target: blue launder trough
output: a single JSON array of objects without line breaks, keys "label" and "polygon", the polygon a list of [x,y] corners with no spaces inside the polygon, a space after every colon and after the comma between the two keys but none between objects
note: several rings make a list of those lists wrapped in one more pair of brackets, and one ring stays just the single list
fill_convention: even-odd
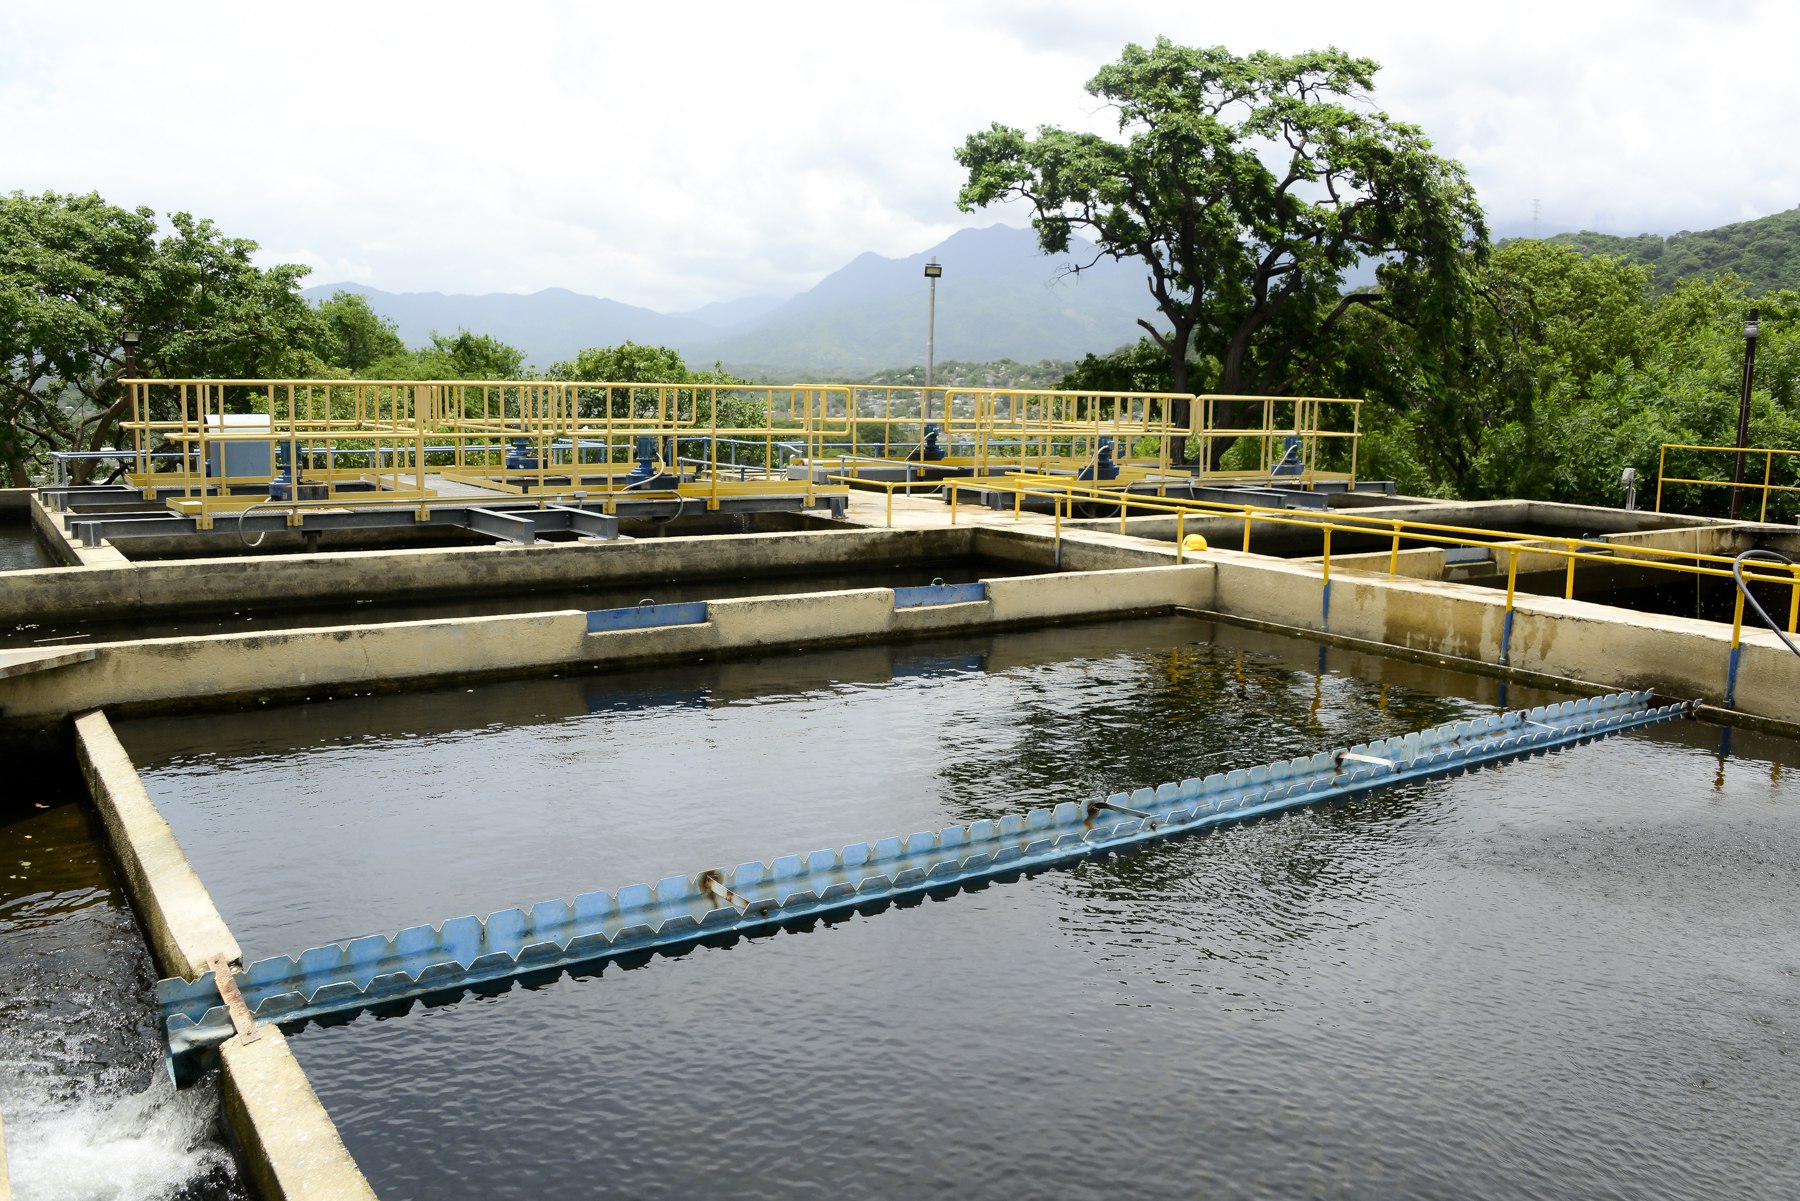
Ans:
[{"label": "blue launder trough", "polygon": [[468,916],[257,961],[230,973],[222,991],[216,972],[157,984],[171,1073],[179,1083],[198,1078],[210,1050],[235,1034],[252,1035],[256,1024],[323,1018],[495,981],[687,947],[855,909],[874,909],[922,893],[948,893],[972,883],[1072,864],[1083,858],[1344,798],[1399,783],[1443,776],[1684,716],[1692,702],[1657,706],[1648,692],[1618,694],[1492,715],[1315,755],[960,826],[696,873],[494,913],[484,920]]}]

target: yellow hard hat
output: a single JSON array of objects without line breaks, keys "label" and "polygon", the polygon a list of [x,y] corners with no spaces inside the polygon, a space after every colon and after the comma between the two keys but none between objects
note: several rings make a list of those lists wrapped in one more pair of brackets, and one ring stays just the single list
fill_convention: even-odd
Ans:
[{"label": "yellow hard hat", "polygon": [[1192,552],[1204,551],[1209,548],[1207,541],[1203,535],[1197,534],[1188,534],[1183,541],[1184,550]]}]

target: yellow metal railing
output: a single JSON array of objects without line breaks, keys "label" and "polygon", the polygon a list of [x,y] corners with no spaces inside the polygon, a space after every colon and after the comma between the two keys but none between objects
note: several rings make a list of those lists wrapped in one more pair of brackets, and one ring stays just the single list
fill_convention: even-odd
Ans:
[{"label": "yellow metal railing", "polygon": [[[201,516],[237,508],[273,474],[277,446],[306,465],[306,479],[325,494],[305,503],[335,503],[373,487],[390,499],[424,502],[437,493],[428,476],[505,492],[539,492],[579,476],[572,488],[618,489],[648,439],[658,461],[680,476],[682,495],[717,500],[732,493],[804,489],[811,505],[816,485],[812,465],[857,458],[860,445],[880,446],[882,460],[901,461],[922,444],[928,427],[941,432],[944,466],[1073,475],[1110,443],[1122,471],[1115,487],[1187,471],[1170,465],[1170,448],[1197,437],[1204,452],[1219,440],[1252,440],[1259,464],[1215,477],[1270,475],[1293,439],[1299,452],[1284,477],[1299,483],[1354,478],[1360,400],[1333,398],[1262,398],[1010,389],[906,389],[886,386],[673,384],[560,381],[457,381],[132,379],[124,382],[132,411],[124,426],[132,440],[131,483],[147,492],[180,493],[170,504]],[[1259,404],[1261,426],[1214,428],[1226,404]],[[1335,439],[1349,439],[1349,473],[1325,471],[1323,450]],[[772,478],[779,453],[808,463],[802,479]],[[760,460],[760,477],[749,479],[749,465],[721,461],[722,445]],[[1178,403],[1189,404],[1188,420],[1176,422]]]},{"label": "yellow metal railing", "polygon": [[[125,381],[132,414],[124,424],[134,442],[129,481],[149,494],[162,491],[178,509],[204,514],[241,508],[248,500],[228,495],[232,487],[259,488],[268,484],[278,446],[308,463],[307,482],[324,490],[325,496],[295,503],[342,504],[347,496],[374,486],[389,500],[425,501],[436,494],[427,474],[515,493],[570,480],[569,487],[619,490],[639,455],[638,439],[651,439],[655,459],[669,472],[696,465],[700,479],[683,482],[682,495],[716,506],[721,495],[804,491],[810,506],[819,492],[812,480],[770,479],[778,444],[817,456],[832,431],[823,389],[813,386],[587,384],[547,381],[140,380]],[[722,443],[748,444],[761,459],[759,479],[748,479],[749,466],[719,461]],[[173,447],[179,451],[179,467],[160,470],[151,453]],[[234,464],[247,450],[254,464]]]},{"label": "yellow metal railing", "polygon": [[[1736,447],[1664,443],[1660,449],[1656,504],[1655,511],[1662,512],[1664,484],[1680,484],[1732,489],[1741,488],[1761,493],[1758,521],[1766,521],[1770,493],[1800,493],[1800,485],[1773,483],[1774,466],[1778,456],[1800,462],[1800,450],[1773,448],[1746,448],[1741,451]],[[1680,451],[1717,453],[1732,456],[1743,454],[1748,460],[1759,455],[1764,459],[1760,483],[1747,479],[1740,484],[1729,479],[1691,478],[1667,475],[1667,456],[1671,450]]]},{"label": "yellow metal railing", "polygon": [[[1681,576],[1732,579],[1734,557],[1703,552],[1618,544],[1578,538],[1522,536],[1501,531],[1390,518],[1313,515],[1282,509],[1130,494],[1093,488],[1087,483],[1016,478],[1010,481],[946,481],[952,500],[952,524],[956,522],[955,494],[965,487],[1013,490],[1015,518],[1022,514],[1022,502],[1028,498],[1051,501],[1059,556],[1065,510],[1072,520],[1076,505],[1118,505],[1122,530],[1128,513],[1176,516],[1176,562],[1184,562],[1185,522],[1188,516],[1241,519],[1244,524],[1243,551],[1249,550],[1252,529],[1258,525],[1298,527],[1319,531],[1322,535],[1321,582],[1327,597],[1332,574],[1332,534],[1385,535],[1391,539],[1387,575],[1397,574],[1402,541],[1430,546],[1487,548],[1507,555],[1504,640],[1509,641],[1521,556],[1543,556],[1561,565],[1565,575],[1564,599],[1573,599],[1576,565],[1583,562],[1630,565]],[[1767,564],[1742,568],[1745,580],[1788,588],[1787,632],[1800,632],[1800,563],[1784,569]],[[1740,646],[1744,607],[1742,590],[1737,591],[1730,647]],[[1508,657],[1503,644],[1502,663]]]}]

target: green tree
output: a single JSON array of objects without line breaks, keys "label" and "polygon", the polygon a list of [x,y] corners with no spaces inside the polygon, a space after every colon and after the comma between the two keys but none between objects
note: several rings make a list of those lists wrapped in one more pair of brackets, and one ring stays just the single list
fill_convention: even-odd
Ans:
[{"label": "green tree", "polygon": [[[672,400],[682,418],[704,425],[713,425],[713,407],[718,406],[717,425],[723,428],[747,428],[767,426],[767,406],[762,393],[733,392],[732,387],[746,385],[750,382],[723,370],[718,362],[709,370],[691,371],[678,351],[667,347],[638,344],[629,340],[616,346],[584,348],[574,359],[553,363],[545,375],[549,379],[585,383],[623,385],[702,385],[674,390]],[[598,387],[579,390],[581,410],[584,417],[628,416],[649,411],[666,391],[651,387]]]},{"label": "green tree", "polygon": [[[1465,317],[1489,239],[1481,209],[1461,166],[1436,155],[1420,130],[1368,107],[1377,64],[1331,49],[1288,57],[1180,47],[1161,37],[1150,50],[1133,44],[1089,82],[1087,91],[1116,107],[1121,141],[1044,126],[1035,137],[999,124],[968,138],[955,157],[969,174],[957,200],[964,210],[1017,198],[1027,203],[1044,252],[1065,253],[1076,230],[1095,242],[1100,255],[1144,262],[1151,296],[1165,328],[1146,318],[1139,322],[1167,356],[1173,389],[1190,391],[1190,355],[1197,350],[1217,357],[1219,393],[1280,395],[1331,357],[1345,316],[1358,309],[1379,311],[1446,338]],[[1376,262],[1377,287],[1344,293],[1344,273],[1367,260]]]},{"label": "green tree", "polygon": [[633,383],[686,383],[691,375],[681,355],[671,348],[638,344],[628,340],[614,347],[592,347],[581,350],[574,359],[554,363],[546,374],[549,379],[588,382]]},{"label": "green tree", "polygon": [[[1085,392],[1175,392],[1169,357],[1163,348],[1148,338],[1140,338],[1136,343],[1103,355],[1087,354],[1064,375],[1056,386],[1062,390]],[[1204,389],[1207,381],[1217,374],[1217,361],[1189,359],[1186,382],[1190,389]]]},{"label": "green tree", "polygon": [[520,380],[528,378],[524,352],[490,335],[478,334],[459,328],[453,336],[432,331],[428,345],[415,350],[392,352],[371,362],[361,374],[364,378],[379,379],[433,381]]},{"label": "green tree", "polygon": [[[307,268],[289,263],[261,270],[251,261],[256,242],[225,236],[212,222],[175,212],[160,238],[155,212],[148,208],[126,209],[107,203],[96,194],[27,196],[16,191],[0,198],[0,363],[4,364],[0,469],[14,483],[26,483],[51,449],[97,450],[114,444],[119,422],[129,416],[129,397],[118,385],[124,366],[120,342],[125,331],[140,332],[139,371],[167,378],[230,378],[317,375],[324,332],[318,314],[297,292]],[[91,477],[91,462],[74,468],[77,481]]]},{"label": "green tree", "polygon": [[326,343],[322,354],[332,366],[352,374],[359,373],[378,361],[405,356],[408,352],[397,331],[396,323],[375,313],[365,296],[340,289],[318,306],[326,331]]},{"label": "green tree", "polygon": [[[1531,422],[1512,423],[1500,432],[1491,448],[1496,473],[1528,495],[1576,503],[1618,504],[1620,471],[1630,465],[1647,484],[1655,480],[1662,443],[1727,446],[1735,444],[1744,354],[1743,320],[1751,301],[1744,281],[1728,276],[1685,281],[1656,305],[1647,322],[1649,336],[1639,360],[1622,359],[1578,388],[1565,383]],[[1750,446],[1793,448],[1800,445],[1800,412],[1796,406],[1796,381],[1800,374],[1800,291],[1782,290],[1758,297],[1763,319],[1751,405]],[[1668,474],[1679,477],[1721,479],[1730,476],[1730,454],[1670,451]],[[1683,511],[1724,515],[1730,489],[1678,485],[1665,492],[1665,506]],[[1794,463],[1776,459],[1771,482],[1797,484]],[[1792,518],[1795,502],[1791,495],[1771,501],[1771,517]],[[1762,460],[1749,457],[1746,478],[1760,483]]]},{"label": "green tree", "polygon": [[[1397,411],[1404,419],[1379,422],[1374,428],[1414,440],[1410,456],[1432,481],[1432,490],[1464,496],[1522,495],[1532,464],[1516,457],[1517,430],[1531,428],[1541,411],[1585,397],[1596,374],[1639,360],[1648,345],[1650,311],[1645,270],[1618,259],[1584,257],[1569,248],[1536,241],[1514,241],[1497,248],[1478,276],[1477,304],[1454,338],[1442,338],[1370,313],[1354,314],[1347,323],[1334,388]],[[1492,440],[1503,430],[1514,430],[1502,443],[1513,448],[1501,454]]]}]

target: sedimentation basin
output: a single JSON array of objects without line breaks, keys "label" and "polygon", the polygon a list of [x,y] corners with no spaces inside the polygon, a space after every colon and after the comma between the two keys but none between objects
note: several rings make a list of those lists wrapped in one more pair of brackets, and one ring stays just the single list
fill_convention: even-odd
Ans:
[{"label": "sedimentation basin", "polygon": [[[1769,932],[1792,925],[1793,743],[1723,726],[1686,725],[1134,856],[773,939],[291,1035],[298,1065],[278,1037],[227,1053],[226,1109],[256,1186],[269,1195],[345,1195],[282,1157],[340,1172],[331,1118],[382,1195],[507,1195],[599,1180],[621,1195],[796,1195],[903,1187],[1002,1196],[1037,1187],[1080,1195],[1127,1178],[1132,1190],[1437,1195],[1472,1187],[1603,1196],[1611,1177],[1775,1197],[1793,1191],[1763,1118],[1795,1099],[1787,1034],[1794,974]],[[1525,688],[1651,682],[1724,701],[1725,648],[1715,636],[1559,598],[1521,600],[1516,662],[1502,665],[1493,596],[1444,580],[1339,579],[1324,617],[1317,566],[1216,549],[1178,567],[1170,543],[965,511],[952,532],[940,501],[900,497],[891,541],[984,556],[1005,545],[1020,576],[996,575],[983,598],[907,611],[889,586],[717,603],[695,624],[590,633],[581,610],[502,616],[101,643],[63,658],[22,651],[0,697],[15,725],[31,729],[98,706],[114,710],[179,859],[191,858],[248,956],[764,854],[794,851],[1164,779],[1321,748],[1539,697]],[[620,543],[71,568],[27,575],[40,597],[89,595],[125,614],[302,595],[387,578],[395,601],[422,579],[589,578]],[[1737,702],[1780,728],[1795,691],[1776,648],[1747,635]],[[311,1126],[271,1131],[267,1120],[316,1087],[324,1103]],[[656,541],[668,557],[780,535]],[[745,1131],[696,1156],[691,1131],[722,1120]],[[248,704],[255,714],[157,717],[162,710]],[[1204,1156],[1193,1153],[1194,1114],[1222,1131]],[[1178,609],[1219,615],[1082,626]],[[878,506],[852,504],[852,522],[886,525]],[[850,546],[856,530],[784,543]],[[385,875],[351,868],[376,851]],[[67,763],[51,738],[36,761]]]}]

